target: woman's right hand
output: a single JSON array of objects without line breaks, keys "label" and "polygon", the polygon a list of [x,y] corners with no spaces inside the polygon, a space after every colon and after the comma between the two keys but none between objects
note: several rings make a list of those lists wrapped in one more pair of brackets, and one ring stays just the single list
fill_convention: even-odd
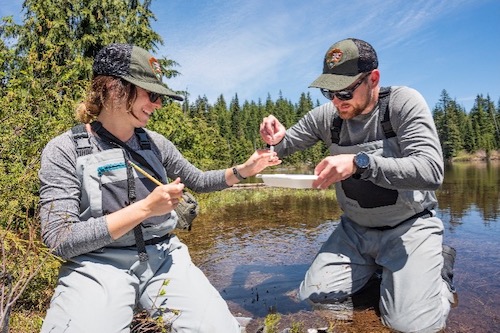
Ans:
[{"label": "woman's right hand", "polygon": [[184,186],[179,177],[169,184],[158,186],[144,199],[145,203],[148,208],[150,212],[150,216],[158,216],[166,214],[170,212],[176,208],[178,204],[182,197]]},{"label": "woman's right hand", "polygon": [[274,145],[278,143],[282,140],[285,135],[286,129],[279,121],[274,115],[268,115],[270,116],[264,117],[260,125],[260,134],[263,141],[270,145]]}]

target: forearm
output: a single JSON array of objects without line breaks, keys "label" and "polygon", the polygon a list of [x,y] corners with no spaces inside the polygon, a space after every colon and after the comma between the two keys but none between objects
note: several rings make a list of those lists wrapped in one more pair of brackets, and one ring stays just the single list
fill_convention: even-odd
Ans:
[{"label": "forearm", "polygon": [[121,237],[138,225],[143,221],[152,216],[152,210],[145,204],[146,202],[145,200],[141,200],[112,213],[105,216],[105,220],[107,225],[108,231],[112,239],[115,240]]},{"label": "forearm", "polygon": [[294,125],[287,130],[284,138],[275,146],[275,150],[281,158],[282,157],[287,156],[294,153],[294,152],[306,150],[314,145],[319,141],[323,141],[329,144],[330,127],[333,116],[333,109],[331,103],[325,104],[312,110],[305,115]]},{"label": "forearm", "polygon": [[180,178],[182,183],[187,187],[192,190],[200,193],[220,190],[230,187],[226,182],[227,177],[225,170],[218,170],[202,171],[196,167],[187,160],[184,157],[171,142],[170,142],[162,138],[157,141],[158,148],[157,152],[159,156],[161,156],[162,163],[166,171],[168,178],[173,179]]}]

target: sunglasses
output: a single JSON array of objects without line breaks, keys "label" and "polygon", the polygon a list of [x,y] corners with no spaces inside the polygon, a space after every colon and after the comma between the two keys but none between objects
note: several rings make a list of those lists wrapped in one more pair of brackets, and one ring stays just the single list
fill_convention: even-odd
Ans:
[{"label": "sunglasses", "polygon": [[336,97],[340,100],[346,101],[352,99],[354,91],[363,83],[363,81],[372,73],[370,72],[362,76],[352,88],[337,91],[333,91],[323,88],[320,89],[322,93],[327,99],[332,100]]},{"label": "sunglasses", "polygon": [[151,103],[155,103],[162,95],[154,92],[149,92],[148,90],[147,94],[148,92],[149,99]]}]

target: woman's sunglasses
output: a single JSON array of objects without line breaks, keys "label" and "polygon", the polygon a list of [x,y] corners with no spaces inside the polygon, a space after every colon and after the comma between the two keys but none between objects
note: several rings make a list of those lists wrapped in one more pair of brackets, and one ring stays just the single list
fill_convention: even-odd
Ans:
[{"label": "woman's sunglasses", "polygon": [[154,92],[149,92],[148,90],[148,93],[149,99],[151,103],[155,103],[162,95]]},{"label": "woman's sunglasses", "polygon": [[320,89],[322,93],[327,99],[332,100],[336,97],[340,100],[346,101],[352,99],[354,91],[363,83],[363,81],[372,73],[370,72],[362,76],[352,88],[337,91],[333,91],[323,88]]}]

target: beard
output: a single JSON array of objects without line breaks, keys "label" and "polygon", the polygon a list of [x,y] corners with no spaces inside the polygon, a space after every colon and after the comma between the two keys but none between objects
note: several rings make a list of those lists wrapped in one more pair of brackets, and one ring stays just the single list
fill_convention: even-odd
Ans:
[{"label": "beard", "polygon": [[348,120],[360,115],[364,112],[370,111],[373,109],[367,110],[367,108],[372,104],[373,100],[373,90],[369,88],[363,96],[359,96],[357,100],[361,99],[361,102],[352,103],[352,100],[346,101],[339,101],[339,103],[334,103],[335,106],[340,117],[344,120]]}]

